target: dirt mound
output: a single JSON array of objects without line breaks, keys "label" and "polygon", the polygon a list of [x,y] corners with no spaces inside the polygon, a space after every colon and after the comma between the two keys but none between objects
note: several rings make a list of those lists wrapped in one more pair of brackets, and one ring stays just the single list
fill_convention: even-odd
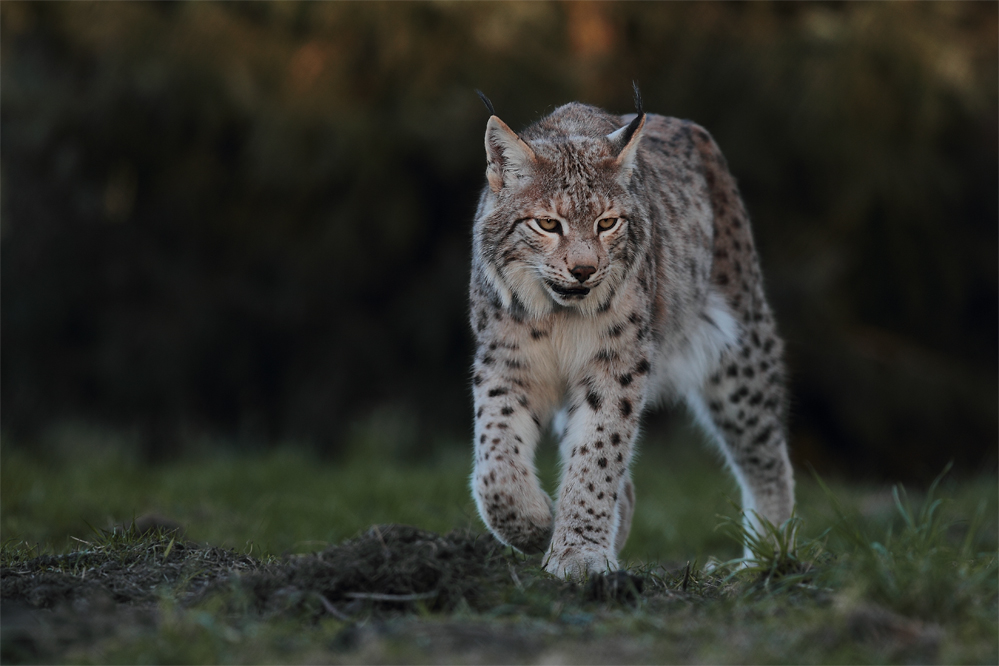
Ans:
[{"label": "dirt mound", "polygon": [[291,557],[240,577],[241,587],[252,596],[259,609],[272,611],[312,605],[336,616],[363,607],[385,610],[410,608],[419,604],[431,611],[451,611],[463,602],[474,608],[481,608],[491,603],[492,589],[488,582],[501,576],[508,580],[508,565],[512,563],[503,546],[491,536],[464,531],[457,531],[442,535],[403,525],[373,526],[363,535],[317,554]]}]

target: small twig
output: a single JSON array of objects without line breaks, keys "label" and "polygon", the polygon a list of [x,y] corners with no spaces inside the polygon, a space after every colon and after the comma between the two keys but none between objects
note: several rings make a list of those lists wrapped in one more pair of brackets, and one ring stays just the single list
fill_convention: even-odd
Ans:
[{"label": "small twig", "polygon": [[690,563],[691,562],[687,561],[685,569],[684,576],[682,581],[681,586],[682,591],[686,592],[687,590],[690,577]]},{"label": "small twig", "polygon": [[383,548],[383,553],[386,559],[390,559],[391,553],[377,525],[373,525],[372,529],[377,537]]},{"label": "small twig", "polygon": [[522,591],[525,590],[513,566],[508,564],[509,571],[513,581],[518,589]]},{"label": "small twig", "polygon": [[350,617],[340,611],[323,595],[319,593],[319,598],[325,610],[336,619],[343,621],[350,621]]},{"label": "small twig", "polygon": [[438,591],[433,591],[426,593],[418,593],[402,595],[379,593],[347,593],[343,596],[354,599],[364,599],[376,601],[389,601],[394,602],[413,601],[433,598],[437,596]]}]

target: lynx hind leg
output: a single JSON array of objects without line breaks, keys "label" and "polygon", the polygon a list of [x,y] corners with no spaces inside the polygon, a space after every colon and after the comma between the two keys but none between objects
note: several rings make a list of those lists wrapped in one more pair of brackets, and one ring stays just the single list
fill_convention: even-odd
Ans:
[{"label": "lynx hind leg", "polygon": [[633,482],[629,479],[625,479],[622,484],[617,503],[618,524],[615,539],[615,553],[620,554],[625,544],[630,533],[635,506],[635,496]]},{"label": "lynx hind leg", "polygon": [[740,343],[724,352],[718,370],[709,377],[701,395],[688,395],[688,402],[698,419],[720,447],[741,488],[743,508],[750,524],[757,527],[753,512],[778,526],[791,516],[794,501],[792,472],[786,441],[786,391],[781,342],[774,331],[753,327],[745,331]]}]

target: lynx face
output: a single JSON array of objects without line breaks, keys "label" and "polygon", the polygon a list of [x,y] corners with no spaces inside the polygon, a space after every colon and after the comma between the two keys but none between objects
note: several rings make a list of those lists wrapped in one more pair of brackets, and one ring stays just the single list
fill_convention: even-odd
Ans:
[{"label": "lynx face", "polygon": [[489,165],[487,175],[490,185],[484,200],[482,232],[477,240],[487,261],[486,274],[509,306],[514,299],[536,317],[561,307],[589,313],[605,310],[630,271],[639,247],[645,242],[648,221],[644,209],[629,187],[635,159],[634,149],[644,119],[601,138],[567,137],[559,141],[535,141],[529,146],[495,117],[490,121],[486,142]]}]

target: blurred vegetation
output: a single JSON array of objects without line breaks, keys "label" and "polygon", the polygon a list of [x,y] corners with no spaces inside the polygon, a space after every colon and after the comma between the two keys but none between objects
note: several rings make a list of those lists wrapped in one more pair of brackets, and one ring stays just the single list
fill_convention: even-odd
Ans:
[{"label": "blurred vegetation", "polygon": [[[44,447],[48,454],[3,445],[0,469],[0,536],[62,552],[89,538],[93,529],[108,530],[137,521],[181,525],[187,539],[265,556],[314,552],[365,531],[373,524],[402,523],[442,533],[455,529],[483,529],[467,486],[472,451],[441,445],[435,454],[415,463],[387,458],[378,451],[355,450],[340,460],[322,460],[316,453],[289,446],[242,455],[202,441],[188,445],[195,452],[184,459],[157,465],[143,464],[133,443],[95,431],[51,430]],[[739,516],[737,483],[721,470],[716,455],[701,444],[694,429],[682,426],[651,435],[633,474],[637,500],[632,528],[622,559],[630,564],[655,562],[681,568],[686,561],[735,558],[743,551],[719,524]],[[868,484],[828,478],[829,492],[807,474],[799,474],[797,485],[798,514],[804,521],[800,536],[811,540],[839,522],[866,533],[905,528],[891,492],[884,484]],[[977,515],[975,549],[994,552],[999,533],[999,500],[995,473],[982,473],[960,480],[945,475],[940,491],[949,498],[936,517],[947,523]],[[558,484],[558,462],[554,447],[545,447],[537,459],[542,486],[553,495]],[[923,495],[913,490],[915,504]]]},{"label": "blurred vegetation", "polygon": [[[443,533],[458,528],[482,529],[468,485],[471,450],[439,445],[437,453],[420,462],[388,459],[379,451],[392,447],[356,448],[340,460],[326,462],[296,446],[245,455],[226,452],[209,442],[194,443],[190,449],[203,451],[159,466],[142,464],[131,441],[109,438],[99,431],[51,429],[43,445],[48,455],[5,446],[0,471],[0,535],[48,545],[61,551],[88,537],[88,525],[105,530],[148,516],[163,516],[184,526],[187,538],[264,555],[313,552],[364,531],[372,524],[403,523]],[[728,537],[714,530],[716,514],[737,515],[728,498],[738,496],[738,490],[706,449],[700,446],[688,435],[673,433],[674,446],[658,438],[635,472],[638,505],[625,557],[630,560],[665,559],[674,563],[696,558],[703,562],[710,555],[734,557],[738,550]],[[554,494],[558,484],[558,464],[554,447],[547,447],[539,457],[539,472],[546,490]],[[835,518],[823,513],[816,518],[822,525]],[[967,484],[967,494],[977,497],[982,491]]]},{"label": "blurred vegetation", "polygon": [[470,222],[482,178],[485,113],[472,88],[486,90],[504,120],[518,128],[575,98],[627,113],[632,79],[639,81],[650,111],[694,119],[712,132],[726,153],[750,209],[772,300],[787,339],[793,380],[793,449],[797,461],[854,473],[930,480],[949,458],[962,469],[996,465],[999,147],[997,143],[997,6],[993,3],[95,3],[3,3],[0,7],[0,278],[2,427],[16,442],[37,443],[51,423],[76,419],[131,431],[150,460],[181,454],[198,432],[234,439],[245,446],[293,439],[338,454],[357,441],[393,442],[385,456],[420,457],[442,442],[467,440],[469,410],[466,293]]}]

